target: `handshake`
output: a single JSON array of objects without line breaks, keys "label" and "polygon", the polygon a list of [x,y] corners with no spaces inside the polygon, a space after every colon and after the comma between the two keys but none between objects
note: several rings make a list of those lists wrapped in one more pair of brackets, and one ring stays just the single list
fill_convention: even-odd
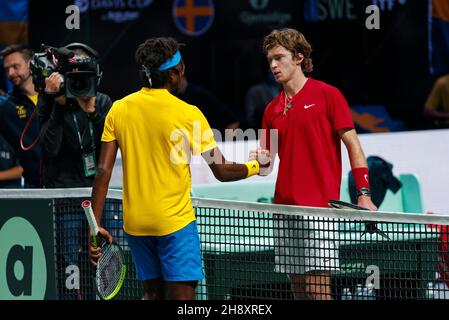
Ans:
[{"label": "handshake", "polygon": [[272,169],[270,153],[270,151],[265,149],[259,148],[258,149],[250,151],[248,160],[251,161],[255,160],[259,162],[260,169],[258,175],[263,176],[265,176],[271,173]]}]

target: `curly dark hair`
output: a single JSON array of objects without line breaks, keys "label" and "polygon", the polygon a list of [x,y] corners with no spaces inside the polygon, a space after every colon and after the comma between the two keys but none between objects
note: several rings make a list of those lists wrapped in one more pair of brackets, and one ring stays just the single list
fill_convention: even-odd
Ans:
[{"label": "curly dark hair", "polygon": [[149,87],[149,82],[145,73],[142,69],[142,66],[148,67],[151,73],[152,88],[161,88],[166,86],[169,81],[169,75],[175,68],[171,68],[160,72],[157,68],[168,59],[174,55],[181,45],[173,38],[158,37],[156,38],[150,38],[140,45],[136,51],[135,58],[139,68],[139,74],[144,86]]},{"label": "curly dark hair", "polygon": [[278,29],[274,30],[268,35],[264,39],[263,45],[263,49],[265,54],[271,49],[277,46],[281,46],[285,48],[291,52],[294,58],[298,53],[302,53],[304,55],[304,59],[301,64],[302,69],[304,73],[309,73],[313,71],[313,65],[311,56],[312,48],[310,44],[306,39],[302,33],[294,29],[288,28],[283,29]]}]

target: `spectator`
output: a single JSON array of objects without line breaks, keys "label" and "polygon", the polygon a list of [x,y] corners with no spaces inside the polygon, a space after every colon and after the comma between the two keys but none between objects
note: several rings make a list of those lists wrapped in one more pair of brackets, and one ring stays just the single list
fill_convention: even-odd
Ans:
[{"label": "spectator", "polygon": [[[0,58],[2,58],[5,72],[8,78],[13,84],[13,89],[5,95],[0,97],[0,133],[13,150],[23,168],[23,174],[25,187],[30,188],[37,188],[41,186],[40,171],[40,148],[39,144],[31,147],[39,136],[38,121],[33,115],[38,96],[33,83],[29,67],[29,62],[33,54],[31,50],[21,45],[11,45],[0,52]],[[21,142],[21,136],[28,121],[30,124]],[[24,147],[32,148],[26,152],[21,146],[22,143]]]},{"label": "spectator", "polygon": [[426,101],[424,109],[424,115],[433,121],[434,126],[441,128],[449,128],[449,74],[445,75],[440,77],[436,80],[432,89]]},{"label": "spectator", "polygon": [[177,96],[182,100],[199,108],[208,121],[212,129],[218,129],[223,135],[226,129],[234,129],[238,128],[240,124],[236,117],[229,107],[221,101],[213,94],[201,86],[188,82],[185,74],[181,79],[178,86]]}]

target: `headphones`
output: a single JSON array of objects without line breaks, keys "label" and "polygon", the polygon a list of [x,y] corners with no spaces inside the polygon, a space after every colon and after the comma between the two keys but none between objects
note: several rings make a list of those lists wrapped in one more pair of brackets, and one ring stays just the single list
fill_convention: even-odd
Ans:
[{"label": "headphones", "polygon": [[85,44],[77,42],[73,42],[75,43],[71,43],[63,47],[70,50],[79,49],[81,49],[86,52],[90,55],[97,59],[99,58],[99,55],[97,51],[89,46]]},{"label": "headphones", "polygon": [[[91,47],[85,44],[77,42],[73,42],[63,47],[69,50],[81,49],[87,53],[96,60],[100,59],[99,58],[99,55],[97,51]],[[100,81],[102,77],[102,71],[100,71],[100,67],[98,63],[97,64],[97,87],[100,83]]]}]

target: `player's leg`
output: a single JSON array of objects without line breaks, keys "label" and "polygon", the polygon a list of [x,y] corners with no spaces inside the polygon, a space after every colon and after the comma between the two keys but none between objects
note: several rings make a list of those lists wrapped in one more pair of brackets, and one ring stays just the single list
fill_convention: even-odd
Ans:
[{"label": "player's leg", "polygon": [[166,282],[167,286],[167,293],[166,298],[170,300],[194,300],[195,298],[195,289],[197,285],[197,281],[190,281],[188,282]]},{"label": "player's leg", "polygon": [[330,277],[330,272],[326,271],[313,271],[308,273],[305,275],[288,275],[291,283],[291,289],[295,300],[332,300],[331,294]]},{"label": "player's leg", "polygon": [[165,300],[166,294],[166,286],[165,282],[160,279],[152,279],[154,280],[149,280],[143,281],[144,293],[143,301],[144,300]]},{"label": "player's leg", "polygon": [[196,222],[192,222],[185,227],[169,235],[158,238],[158,254],[160,258],[161,271],[163,278],[167,285],[167,298],[178,300],[191,300],[195,299],[195,288],[198,281],[204,278],[200,250],[200,245]]},{"label": "player's leg", "polygon": [[295,300],[308,300],[311,298],[309,298],[307,289],[306,284],[306,279],[305,275],[291,274],[287,277],[289,277],[291,288],[292,293]]},{"label": "player's leg", "polygon": [[331,294],[330,277],[330,271],[321,271],[315,270],[317,271],[312,271],[307,273],[305,277],[305,288],[307,295],[310,300],[332,300]]},{"label": "player's leg", "polygon": [[339,271],[338,236],[338,223],[327,219],[317,218],[319,219],[308,219],[307,224],[308,236],[304,239],[305,255],[305,281],[306,289],[309,299],[314,300],[332,300],[331,291],[331,271]]},{"label": "player's leg", "polygon": [[157,251],[157,237],[143,236],[136,236],[130,235],[125,232],[126,239],[129,247],[131,250],[133,260],[137,274],[137,279],[142,281],[144,289],[144,300],[161,300],[165,299],[166,292],[165,287],[166,287],[165,283],[162,279],[162,274],[160,266],[160,260]]},{"label": "player's leg", "polygon": [[289,279],[292,293],[295,300],[309,300],[305,286],[306,258],[304,240],[305,236],[304,232],[305,228],[303,219],[298,217],[287,217],[275,215],[273,217],[274,229],[275,255],[275,271],[278,272],[287,274]]}]

